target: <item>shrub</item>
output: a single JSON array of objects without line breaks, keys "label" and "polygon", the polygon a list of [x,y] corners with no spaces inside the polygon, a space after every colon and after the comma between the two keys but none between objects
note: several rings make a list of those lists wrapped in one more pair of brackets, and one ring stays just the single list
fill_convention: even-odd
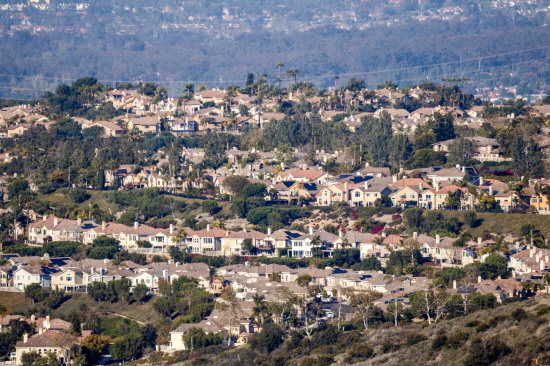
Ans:
[{"label": "shrub", "polygon": [[283,332],[280,327],[273,324],[269,324],[264,327],[261,333],[255,333],[251,338],[249,343],[253,349],[258,349],[265,352],[270,353],[283,343]]},{"label": "shrub", "polygon": [[550,313],[550,306],[547,306],[543,307],[536,312],[537,316],[542,316],[547,314]]},{"label": "shrub", "polygon": [[451,335],[447,341],[447,346],[452,348],[457,349],[463,345],[468,339],[470,334],[466,332],[461,330],[456,331],[453,335]]},{"label": "shrub", "polygon": [[431,349],[433,351],[442,349],[446,344],[448,339],[445,333],[445,331],[439,331],[437,336],[436,336],[432,342]]},{"label": "shrub", "polygon": [[514,320],[521,321],[527,318],[528,316],[527,312],[523,309],[522,308],[518,308],[511,313],[511,315]]},{"label": "shrub", "polygon": [[405,337],[405,344],[408,346],[412,346],[421,342],[427,339],[427,337],[421,333],[411,332],[412,333],[408,333]]},{"label": "shrub", "polygon": [[374,351],[370,345],[366,344],[356,344],[350,349],[349,349],[344,359],[344,362],[349,364],[363,361],[373,356]]},{"label": "shrub", "polygon": [[476,326],[476,332],[480,333],[485,331],[491,327],[489,324],[485,323],[481,323]]},{"label": "shrub", "polygon": [[472,320],[468,322],[464,325],[467,327],[473,328],[474,327],[478,326],[480,324],[479,320]]}]

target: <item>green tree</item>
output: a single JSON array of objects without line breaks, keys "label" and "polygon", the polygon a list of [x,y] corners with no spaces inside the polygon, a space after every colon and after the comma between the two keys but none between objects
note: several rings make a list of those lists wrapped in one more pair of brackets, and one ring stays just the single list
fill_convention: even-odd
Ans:
[{"label": "green tree", "polygon": [[449,147],[448,161],[453,164],[458,164],[462,165],[466,164],[468,160],[472,159],[472,158],[477,152],[477,146],[475,142],[467,138],[459,137],[452,142]]}]

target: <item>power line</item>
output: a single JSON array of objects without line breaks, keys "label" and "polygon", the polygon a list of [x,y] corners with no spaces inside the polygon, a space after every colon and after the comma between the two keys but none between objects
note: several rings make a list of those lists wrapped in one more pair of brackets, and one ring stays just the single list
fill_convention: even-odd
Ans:
[{"label": "power line", "polygon": [[[335,76],[355,76],[376,74],[411,70],[418,69],[475,61],[479,62],[486,59],[506,56],[524,53],[538,50],[549,49],[550,46],[542,46],[528,49],[478,57],[453,61],[406,67],[380,70],[376,70],[361,72],[357,72],[341,74],[329,74],[313,76],[307,76],[301,77],[301,80],[314,80],[319,79],[332,78]],[[138,81],[144,82],[165,83],[175,84],[178,83],[189,83],[189,82],[197,84],[220,83],[239,83],[243,80],[229,80],[225,81],[221,80],[163,80],[141,81],[139,77],[132,80],[118,80],[98,79],[99,82],[106,83],[130,83]],[[75,78],[61,77],[49,77],[38,75],[32,76],[28,76],[8,74],[0,74],[0,77],[32,78],[39,79],[75,81]]]}]

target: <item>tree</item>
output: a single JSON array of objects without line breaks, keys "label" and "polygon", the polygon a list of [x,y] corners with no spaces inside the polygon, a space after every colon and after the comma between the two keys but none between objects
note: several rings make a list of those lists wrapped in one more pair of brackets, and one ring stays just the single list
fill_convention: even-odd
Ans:
[{"label": "tree", "polygon": [[369,317],[372,311],[373,305],[374,307],[374,302],[382,297],[381,293],[375,291],[369,290],[360,287],[350,292],[350,301],[351,305],[356,311],[357,316],[362,320],[365,329],[368,329],[369,325]]},{"label": "tree", "polygon": [[253,244],[252,240],[247,238],[248,239],[244,239],[241,245],[242,250],[243,250],[249,254],[254,254],[256,249]]},{"label": "tree", "polygon": [[246,185],[250,183],[245,177],[237,175],[231,175],[233,176],[226,177],[221,185],[225,188],[235,196],[240,195],[243,189]]},{"label": "tree", "polygon": [[391,139],[389,143],[388,149],[390,154],[389,159],[390,164],[395,168],[400,168],[411,158],[412,154],[413,147],[407,135],[398,133],[394,135]]},{"label": "tree", "polygon": [[137,359],[141,356],[143,349],[144,342],[143,341],[143,337],[141,334],[131,333],[121,338],[117,338],[113,345],[111,349],[111,354],[114,360],[130,360]]},{"label": "tree", "polygon": [[132,298],[139,302],[143,304],[143,301],[147,298],[149,290],[150,289],[146,285],[141,283],[133,287],[132,294]]},{"label": "tree", "polygon": [[458,164],[463,165],[474,156],[477,152],[477,146],[473,140],[466,138],[460,137],[454,140],[449,146],[448,161],[453,164]]},{"label": "tree", "polygon": [[312,276],[306,273],[299,275],[296,279],[297,284],[302,287],[309,287],[309,285],[313,279]]},{"label": "tree", "polygon": [[249,343],[253,349],[259,350],[268,354],[278,348],[283,342],[283,330],[278,326],[272,323],[271,323],[264,326],[261,332],[258,332],[253,335],[250,340]]},{"label": "tree", "polygon": [[194,328],[190,328],[188,332],[182,336],[183,343],[185,344],[186,349],[192,351],[198,349],[207,347],[213,345],[218,345],[222,343],[223,339],[223,335],[220,333],[215,334],[211,332],[207,334],[200,328]]},{"label": "tree", "polygon": [[104,351],[108,349],[109,345],[109,338],[96,334],[92,334],[94,335],[87,336],[84,340],[82,344],[86,354],[86,359],[87,363],[91,364],[95,364],[100,358]]},{"label": "tree", "polygon": [[216,201],[214,200],[207,200],[202,202],[202,211],[211,215],[217,211],[218,207],[218,205]]},{"label": "tree", "polygon": [[73,313],[71,323],[71,329],[72,333],[76,336],[80,336],[81,334],[81,324],[80,319],[79,319],[77,314],[75,313]]},{"label": "tree", "polygon": [[36,302],[40,302],[42,301],[46,298],[47,294],[45,290],[38,284],[36,283],[32,283],[34,284],[27,285],[25,288],[25,296],[26,298],[30,298],[32,300],[33,306]]},{"label": "tree", "polygon": [[234,320],[240,320],[243,314],[241,307],[240,302],[231,288],[228,287],[223,289],[220,295],[220,300],[217,304],[217,306],[223,315],[223,319],[226,320],[229,327],[229,338],[233,337],[233,329],[232,325]]},{"label": "tree", "polygon": [[477,225],[477,214],[473,211],[466,211],[465,213],[464,211],[463,218],[464,222],[470,226],[471,228],[475,228]]}]

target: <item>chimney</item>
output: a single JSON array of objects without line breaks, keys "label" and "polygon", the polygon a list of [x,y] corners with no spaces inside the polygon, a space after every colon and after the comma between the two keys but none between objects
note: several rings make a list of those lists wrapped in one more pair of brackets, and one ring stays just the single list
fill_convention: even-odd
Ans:
[{"label": "chimney", "polygon": [[174,233],[174,225],[172,224],[170,224],[170,232],[169,230],[170,234],[172,234]]},{"label": "chimney", "polygon": [[230,233],[227,229],[225,235],[226,237],[229,236]]},{"label": "chimney", "polygon": [[493,186],[490,186],[489,189],[489,195],[492,196],[493,196]]},{"label": "chimney", "polygon": [[484,178],[480,176],[479,181],[480,182],[479,184],[481,187],[484,183]]},{"label": "chimney", "polygon": [[461,168],[460,164],[456,164],[455,167],[456,168],[460,170],[461,170]]},{"label": "chimney", "polygon": [[272,234],[271,227],[268,227],[267,231],[267,235],[271,235]]},{"label": "chimney", "polygon": [[365,182],[365,189],[368,189],[370,185],[368,180],[366,181]]},{"label": "chimney", "polygon": [[438,233],[436,236],[436,244],[439,244],[440,242],[440,236]]},{"label": "chimney", "polygon": [[457,290],[455,289],[457,289],[457,284],[456,280],[453,280],[453,289]]},{"label": "chimney", "polygon": [[56,217],[54,217],[54,226],[57,226],[58,224],[58,218]]},{"label": "chimney", "polygon": [[47,217],[45,214],[42,219],[44,222],[47,218]]},{"label": "chimney", "polygon": [[163,279],[169,280],[168,279],[168,271],[167,269],[163,269],[162,274]]},{"label": "chimney", "polygon": [[480,237],[478,237],[478,245],[481,245],[482,243],[482,238]]},{"label": "chimney", "polygon": [[339,238],[342,238],[343,236],[343,234],[342,230],[339,230]]},{"label": "chimney", "polygon": [[418,236],[418,233],[417,232],[413,232],[413,239],[416,240],[417,240]]},{"label": "chimney", "polygon": [[211,227],[210,228],[210,224],[207,224],[207,231],[210,231]]},{"label": "chimney", "polygon": [[480,277],[479,275],[477,279],[477,280],[479,284],[482,280],[481,275]]},{"label": "chimney", "polygon": [[314,230],[313,227],[309,227],[309,235],[313,235],[314,234]]},{"label": "chimney", "polygon": [[512,269],[512,278],[515,278],[516,277],[516,273],[515,269]]},{"label": "chimney", "polygon": [[35,319],[35,315],[33,313],[31,316],[31,322],[33,322],[34,324],[36,317]]},{"label": "chimney", "polygon": [[179,267],[180,263],[181,262],[176,262],[175,265],[177,267]]},{"label": "chimney", "polygon": [[243,232],[246,233],[247,233],[246,227],[244,225],[243,227]]},{"label": "chimney", "polygon": [[543,271],[545,268],[545,263],[544,261],[540,261],[540,271]]},{"label": "chimney", "polygon": [[419,183],[419,188],[422,192],[423,188],[423,183]]},{"label": "chimney", "polygon": [[536,262],[539,262],[540,260],[540,255],[537,253],[535,257]]},{"label": "chimney", "polygon": [[134,227],[136,230],[139,226],[139,224],[136,220],[134,223]]},{"label": "chimney", "polygon": [[502,279],[500,274],[497,279],[500,280]]},{"label": "chimney", "polygon": [[27,343],[28,341],[28,335],[26,332],[23,336],[23,343]]},{"label": "chimney", "polygon": [[465,167],[466,166],[462,166],[461,168],[462,172],[466,173],[464,172],[466,172]]},{"label": "chimney", "polygon": [[440,191],[441,189],[441,183],[438,181],[436,184],[436,191]]},{"label": "chimney", "polygon": [[82,220],[83,219],[79,218],[77,220],[78,225],[81,225],[82,224]]},{"label": "chimney", "polygon": [[392,181],[393,183],[397,182],[398,178],[397,180],[397,175],[393,175],[392,177]]},{"label": "chimney", "polygon": [[105,231],[106,229],[106,222],[104,221],[102,221],[102,231]]},{"label": "chimney", "polygon": [[50,319],[49,315],[45,317],[47,318],[46,319],[44,323],[44,327],[48,329],[50,328]]},{"label": "chimney", "polygon": [[93,274],[95,269],[96,268],[92,267],[90,269],[90,274]]},{"label": "chimney", "polygon": [[532,258],[534,256],[536,252],[536,248],[531,248],[530,251],[530,257]]}]

